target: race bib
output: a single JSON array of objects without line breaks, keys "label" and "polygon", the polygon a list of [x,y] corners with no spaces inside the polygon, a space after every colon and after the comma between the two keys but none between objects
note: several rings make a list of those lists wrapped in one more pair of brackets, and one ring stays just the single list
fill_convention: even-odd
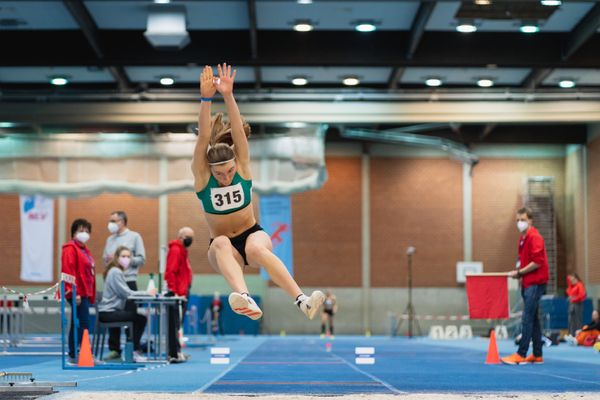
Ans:
[{"label": "race bib", "polygon": [[211,200],[213,208],[218,211],[226,211],[239,208],[244,204],[244,192],[240,183],[233,185],[224,187],[212,188],[211,191]]}]

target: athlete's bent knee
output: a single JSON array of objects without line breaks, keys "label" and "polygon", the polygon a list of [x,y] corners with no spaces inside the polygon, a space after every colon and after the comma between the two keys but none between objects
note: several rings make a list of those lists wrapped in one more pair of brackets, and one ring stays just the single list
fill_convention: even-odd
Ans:
[{"label": "athlete's bent knee", "polygon": [[213,239],[211,246],[215,251],[220,251],[224,250],[232,248],[231,247],[231,242],[229,238],[225,236],[218,236]]}]

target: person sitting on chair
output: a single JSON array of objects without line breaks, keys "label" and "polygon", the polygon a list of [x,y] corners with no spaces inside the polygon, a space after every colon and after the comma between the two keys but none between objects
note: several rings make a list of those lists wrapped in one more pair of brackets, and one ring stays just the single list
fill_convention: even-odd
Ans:
[{"label": "person sitting on chair", "polygon": [[[140,340],[146,325],[146,317],[137,313],[136,311],[126,310],[125,307],[126,300],[133,295],[152,295],[157,294],[143,291],[134,291],[130,289],[125,280],[123,270],[127,268],[131,260],[131,252],[126,246],[120,246],[116,250],[112,259],[107,266],[104,272],[104,289],[101,302],[98,306],[99,318],[100,322],[133,322],[133,338],[131,338],[132,333],[128,331],[128,340],[133,339],[134,352],[133,353],[134,361],[139,362],[145,361],[146,359],[141,352]],[[118,335],[115,340],[110,336],[109,343],[110,352],[105,359],[107,361],[121,359],[120,339]]]}]

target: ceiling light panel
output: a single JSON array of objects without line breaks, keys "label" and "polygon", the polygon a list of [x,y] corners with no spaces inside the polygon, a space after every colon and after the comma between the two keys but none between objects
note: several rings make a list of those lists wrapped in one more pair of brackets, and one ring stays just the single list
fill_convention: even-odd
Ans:
[{"label": "ceiling light panel", "polygon": [[392,68],[380,67],[262,67],[261,70],[263,82],[268,83],[289,83],[290,77],[299,76],[309,77],[310,84],[319,84],[342,85],[342,79],[347,76],[360,77],[360,84],[386,84]]},{"label": "ceiling light panel", "polygon": [[[203,1],[180,0],[171,2],[170,4],[185,7],[187,17],[186,22],[188,31],[197,30],[241,30],[249,28],[248,9],[247,2],[238,0],[230,1]],[[85,4],[98,28],[103,29],[128,30],[145,30],[149,12],[149,7],[140,5],[146,2],[141,0],[137,1],[109,0],[85,0]],[[147,5],[161,7],[148,0]],[[207,14],[211,18],[204,18]]]},{"label": "ceiling light panel", "polygon": [[[152,66],[148,67],[142,66],[126,66],[125,71],[130,81],[134,82],[157,83],[157,77],[167,76],[172,77],[177,76],[176,84],[197,84],[199,81],[199,77],[202,70],[200,66],[185,67],[179,66]],[[250,83],[254,82],[254,71],[252,67],[234,67],[237,72],[235,81],[238,83]],[[213,68],[214,73],[218,72],[215,65]]]},{"label": "ceiling light panel", "polygon": [[566,68],[556,68],[543,81],[542,85],[547,86],[556,86],[558,82],[567,78],[575,80],[577,87],[586,86],[600,86],[600,68],[592,69]]},{"label": "ceiling light panel", "polygon": [[[487,19],[482,16],[470,14],[463,16],[459,13],[461,2],[457,1],[438,1],[430,17],[426,27],[427,31],[454,31],[460,20],[465,19],[474,20],[477,26],[479,32],[517,32],[522,19],[529,19],[534,18],[540,20],[541,32],[570,32],[577,24],[591,9],[594,5],[594,2],[565,2],[559,7],[545,7],[538,3],[532,4],[548,14],[537,14],[540,16],[527,14],[521,17],[517,16],[511,19]],[[498,1],[489,6],[477,6],[478,9],[496,8],[508,3],[505,1]]]},{"label": "ceiling light panel", "polygon": [[61,76],[68,76],[73,83],[111,83],[115,80],[108,70],[109,69],[66,66],[64,67],[0,67],[0,83],[47,83],[50,77]]},{"label": "ceiling light panel", "polygon": [[16,1],[0,1],[0,19],[4,21],[0,27],[0,31],[7,30],[79,30],[79,26],[63,3],[62,1]]},{"label": "ceiling light panel", "polygon": [[401,79],[400,84],[419,85],[424,85],[426,79],[433,78],[442,79],[442,86],[457,85],[473,86],[476,81],[483,77],[494,77],[494,86],[501,86],[503,85],[516,86],[520,85],[530,72],[530,68],[447,68],[407,67],[404,72]]},{"label": "ceiling light panel", "polygon": [[318,30],[354,30],[357,21],[368,20],[376,21],[377,30],[410,30],[413,18],[419,7],[419,1],[371,1],[365,2],[329,1],[315,1],[309,6],[287,1],[260,1],[256,1],[257,14],[257,25],[259,29],[272,30],[291,30],[290,22],[299,19],[310,20],[318,22]]}]

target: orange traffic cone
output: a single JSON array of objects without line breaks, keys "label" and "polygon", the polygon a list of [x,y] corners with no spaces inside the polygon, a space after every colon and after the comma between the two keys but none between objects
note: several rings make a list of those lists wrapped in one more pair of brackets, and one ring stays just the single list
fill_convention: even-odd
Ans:
[{"label": "orange traffic cone", "polygon": [[490,335],[490,339],[488,349],[487,357],[485,363],[486,364],[499,364],[501,363],[497,347],[495,331],[496,330],[492,329]]},{"label": "orange traffic cone", "polygon": [[78,365],[80,367],[94,367],[94,363],[92,355],[90,343],[88,330],[86,328],[83,333],[80,352],[79,354]]}]

